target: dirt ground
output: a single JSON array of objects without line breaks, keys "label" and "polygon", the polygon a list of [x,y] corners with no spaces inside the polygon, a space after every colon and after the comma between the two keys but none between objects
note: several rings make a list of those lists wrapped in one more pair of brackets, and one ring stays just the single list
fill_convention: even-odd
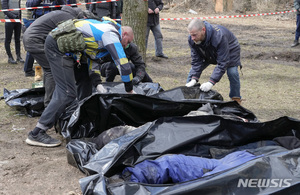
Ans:
[{"label": "dirt ground", "polygon": [[[242,105],[256,114],[259,120],[264,121],[272,120],[282,116],[289,116],[300,120],[299,103],[300,94],[299,59],[299,53],[300,47],[290,48],[294,38],[295,20],[285,15],[275,15],[271,16],[264,16],[243,18],[221,19],[215,19],[207,20],[211,23],[225,25],[238,37],[242,49],[241,56],[243,67],[241,75],[241,93],[244,100]],[[67,163],[65,144],[63,138],[52,129],[48,131],[50,135],[63,141],[63,145],[56,148],[49,148],[33,147],[26,145],[25,141],[28,132],[34,128],[38,118],[31,118],[7,106],[3,99],[0,104],[0,194],[31,194],[51,194],[55,195],[62,194],[81,194],[79,179],[86,176],[76,168]],[[190,20],[182,20],[178,21],[161,21],[161,26],[164,37],[164,52],[170,59],[158,59],[154,57],[154,44],[152,34],[150,36],[147,54],[147,71],[154,81],[160,83],[165,90],[184,85],[190,66],[190,53],[187,41],[188,34],[186,28]],[[4,26],[0,22],[0,65],[1,69],[0,84],[1,90],[5,87],[9,90],[30,88],[33,81],[33,77],[24,77],[23,64],[12,65],[7,63],[7,58],[4,48]],[[225,74],[221,81],[212,88],[223,95],[225,101],[229,101],[229,86],[227,77]],[[166,11],[161,13],[161,18],[196,17],[194,15]],[[202,75],[200,81],[202,83],[207,81],[214,67],[210,66]],[[208,14],[204,15],[200,14],[196,16],[213,16]],[[22,54],[25,60],[25,50]],[[0,96],[4,95],[2,90]],[[11,47],[14,48],[14,42]]]}]

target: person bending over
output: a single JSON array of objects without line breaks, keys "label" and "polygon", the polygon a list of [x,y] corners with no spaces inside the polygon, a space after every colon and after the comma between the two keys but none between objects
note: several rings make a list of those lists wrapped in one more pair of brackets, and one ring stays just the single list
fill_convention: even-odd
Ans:
[{"label": "person bending over", "polygon": [[[50,32],[45,41],[45,53],[48,60],[55,83],[55,89],[49,104],[43,112],[35,128],[29,132],[26,143],[30,145],[48,147],[54,147],[60,145],[61,141],[53,138],[45,132],[52,127],[60,116],[70,104],[76,100],[76,89],[74,71],[75,59],[68,56],[73,54],[80,58],[80,55],[86,55],[90,69],[89,75],[95,88],[100,92],[104,91],[104,88],[101,84],[101,80],[98,59],[107,55],[111,55],[119,71],[127,93],[134,93],[132,82],[132,72],[124,51],[122,45],[128,45],[133,39],[133,32],[131,27],[118,25],[115,21],[109,20],[100,21],[92,19],[83,19],[79,20],[67,20]],[[69,33],[65,33],[64,29],[73,29]]]},{"label": "person bending over", "polygon": [[[152,80],[145,70],[145,64],[143,60],[141,55],[139,54],[137,45],[133,43],[129,43],[128,45],[122,45],[124,49],[127,58],[130,62],[130,66],[134,77],[132,81],[134,85],[136,85],[141,82],[152,82]],[[102,64],[101,69],[101,75],[102,77],[106,77],[106,82],[113,82],[115,78],[115,76],[119,74],[118,70],[113,61],[111,61],[111,57],[110,59],[103,59],[103,61],[109,61]]]},{"label": "person bending over", "polygon": [[188,41],[191,51],[191,57],[192,59],[191,64],[192,66],[188,75],[186,86],[191,87],[195,85],[198,81],[201,75],[203,70],[211,64],[217,65],[216,66],[211,75],[209,81],[204,83],[200,85],[200,89],[205,92],[209,91],[217,82],[219,82],[223,75],[227,72],[228,77],[230,84],[230,90],[229,97],[241,104],[240,85],[240,80],[238,70],[238,66],[241,66],[240,57],[240,46],[238,41],[234,34],[226,28],[220,25],[213,25],[205,21],[198,19],[193,19],[188,26],[188,30],[189,34]]}]

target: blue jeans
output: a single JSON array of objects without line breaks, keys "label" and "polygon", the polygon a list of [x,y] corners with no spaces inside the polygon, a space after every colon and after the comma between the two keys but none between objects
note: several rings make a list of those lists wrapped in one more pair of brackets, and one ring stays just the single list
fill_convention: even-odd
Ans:
[{"label": "blue jeans", "polygon": [[300,34],[300,14],[297,14],[296,24],[295,39],[297,42],[299,40]]},{"label": "blue jeans", "polygon": [[49,35],[48,35],[45,42],[45,51],[51,70],[55,83],[55,88],[51,99],[49,104],[43,112],[41,116],[37,125],[36,126],[44,130],[47,130],[53,127],[53,126],[60,116],[71,103],[76,100],[76,95],[77,95],[76,91],[74,71],[74,59],[65,60],[66,56],[59,51],[56,40],[55,40]]},{"label": "blue jeans", "polygon": [[27,73],[33,71],[33,67],[34,59],[32,55],[28,52],[26,52],[26,56],[24,66],[24,72]]},{"label": "blue jeans", "polygon": [[235,67],[231,67],[227,68],[227,73],[230,84],[230,90],[229,97],[231,98],[236,97],[241,98],[240,91],[240,81],[238,69],[238,66],[233,66]]},{"label": "blue jeans", "polygon": [[[233,66],[235,67],[228,67],[227,70],[227,74],[230,84],[230,91],[229,96],[230,98],[237,97],[241,98],[240,91],[240,81],[238,69],[238,66]],[[191,75],[191,68],[187,78],[187,83],[191,80],[192,76]]]},{"label": "blue jeans", "polygon": [[161,32],[160,24],[159,24],[155,26],[147,26],[146,37],[146,46],[147,48],[148,39],[150,30],[151,30],[154,36],[155,40],[155,54],[156,56],[160,56],[163,55],[163,48],[162,44],[163,36]]}]

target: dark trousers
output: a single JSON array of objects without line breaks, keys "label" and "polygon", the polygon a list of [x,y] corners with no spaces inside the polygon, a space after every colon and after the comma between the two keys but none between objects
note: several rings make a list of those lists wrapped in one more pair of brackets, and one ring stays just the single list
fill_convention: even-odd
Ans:
[{"label": "dark trousers", "polygon": [[[81,65],[79,65],[74,61],[72,57],[68,57],[66,55],[63,59],[63,63],[67,63],[67,64],[71,63],[74,67],[74,72],[75,76],[78,99],[81,100],[91,95],[92,93],[92,85],[91,80],[89,77],[88,69],[88,65],[86,61],[81,61]],[[51,72],[51,68],[47,58],[45,54],[43,53],[39,53],[41,54],[32,54],[33,56],[43,69],[44,75],[43,74],[43,79],[45,90],[44,103],[45,107],[47,107],[52,97],[55,87],[55,81],[53,77],[53,73]]]},{"label": "dark trousers", "polygon": [[[60,116],[65,110],[72,102],[77,101],[77,89],[79,92],[79,100],[89,96],[92,94],[92,85],[90,80],[88,76],[88,68],[87,63],[80,66],[76,66],[78,65],[72,57],[65,56],[64,54],[59,51],[56,40],[55,40],[49,35],[48,35],[45,42],[45,51],[47,59],[48,64],[50,68],[50,72],[55,85],[53,93],[49,103],[42,114],[37,125],[41,129],[47,130],[53,127],[53,126]],[[78,79],[76,82],[75,78]]]},{"label": "dark trousers", "polygon": [[5,25],[5,46],[6,52],[8,56],[9,57],[13,57],[11,52],[11,48],[10,46],[13,34],[14,32],[15,45],[15,49],[17,57],[20,56],[20,39],[22,26],[21,23],[17,22],[6,22]]},{"label": "dark trousers", "polygon": [[76,96],[77,96],[75,83],[74,68],[74,60],[64,60],[64,55],[59,51],[56,40],[55,40],[49,35],[48,35],[45,42],[45,51],[51,70],[52,75],[55,82],[55,88],[51,99],[49,105],[45,109],[42,114],[37,125],[41,129],[47,130],[53,127],[53,126],[60,116],[65,110],[67,106],[71,104],[74,101],[76,101]]},{"label": "dark trousers", "polygon": [[26,57],[24,65],[24,72],[26,73],[32,71],[33,71],[33,67],[34,59],[32,55],[28,52],[26,52]]},{"label": "dark trousers", "polygon": [[81,100],[91,95],[93,90],[92,83],[92,82],[89,76],[88,65],[86,61],[82,61],[80,65],[76,62],[74,67],[75,81],[76,79],[77,96],[78,100]]}]

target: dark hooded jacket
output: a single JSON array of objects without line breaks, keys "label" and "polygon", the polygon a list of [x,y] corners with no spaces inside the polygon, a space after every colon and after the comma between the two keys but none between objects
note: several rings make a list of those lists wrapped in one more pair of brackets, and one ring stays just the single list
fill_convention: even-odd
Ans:
[{"label": "dark hooded jacket", "polygon": [[124,50],[127,58],[128,58],[129,62],[130,61],[134,64],[136,71],[136,76],[137,76],[142,80],[144,77],[146,73],[145,66],[145,64],[143,60],[141,55],[139,54],[137,45],[133,44],[135,43],[130,43],[128,48],[127,48]]},{"label": "dark hooded jacket", "polygon": [[[145,78],[146,72],[145,68],[146,66],[143,60],[141,55],[139,53],[137,45],[135,43],[131,43],[124,49],[127,59],[134,65],[135,71],[136,71],[135,76],[139,77],[140,80],[146,79],[147,80],[142,82],[153,82]],[[108,55],[101,59],[102,61],[103,59],[102,64],[106,63],[112,66],[115,66],[113,60],[110,55]],[[104,70],[108,67],[104,65],[104,66],[101,67],[103,72],[101,72],[102,76],[107,77],[108,77],[106,70]],[[150,79],[149,75],[147,78],[149,77]]]},{"label": "dark hooded jacket", "polygon": [[[148,0],[148,8],[149,8],[154,11],[157,7],[158,8],[160,12],[163,8],[163,4],[164,5],[162,1],[163,0]],[[155,26],[159,24],[159,12],[158,14],[152,13],[154,14],[148,14],[148,19],[147,26]]]},{"label": "dark hooded jacket", "polygon": [[[89,11],[93,13],[99,17],[99,18],[103,18],[101,17],[106,16],[115,19],[116,17],[116,3],[114,2],[105,2],[101,3],[91,4],[89,6]],[[99,0],[89,0],[89,2],[96,2]]]},{"label": "dark hooded jacket", "polygon": [[300,14],[300,0],[294,0],[294,7],[297,11],[297,14]]},{"label": "dark hooded jacket", "polygon": [[216,66],[210,78],[211,82],[217,83],[222,77],[226,71],[228,67],[241,66],[240,59],[240,46],[237,39],[231,31],[224,27],[220,25],[212,25],[204,21],[206,29],[206,39],[199,44],[196,44],[189,35],[188,41],[191,51],[192,63],[191,61],[192,69],[191,74],[192,78],[198,80],[200,77],[203,70],[210,64],[215,64]]},{"label": "dark hooded jacket", "polygon": [[79,8],[73,8],[69,6],[63,6],[61,10],[56,10],[42,16],[37,19],[28,27],[23,35],[23,41],[26,52],[27,51],[31,53],[44,53],[44,46],[45,40],[49,32],[53,29],[57,27],[58,23],[69,19],[74,19],[81,15],[82,10]]}]

